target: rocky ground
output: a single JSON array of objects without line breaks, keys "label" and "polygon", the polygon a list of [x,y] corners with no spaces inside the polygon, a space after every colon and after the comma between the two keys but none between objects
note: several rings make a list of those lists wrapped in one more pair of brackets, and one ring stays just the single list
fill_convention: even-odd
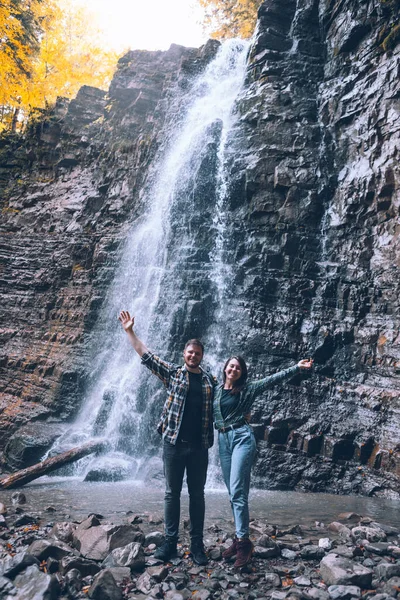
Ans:
[{"label": "rocky ground", "polygon": [[264,520],[251,521],[251,535],[255,548],[252,563],[240,571],[233,569],[233,563],[221,560],[222,551],[232,542],[232,526],[221,528],[213,524],[206,532],[205,541],[210,561],[206,568],[194,565],[189,552],[187,526],[185,522],[178,558],[165,565],[153,558],[154,549],[163,541],[161,516],[147,514],[127,514],[122,522],[114,523],[104,520],[101,515],[91,514],[81,522],[51,522],[52,506],[44,508],[49,521],[42,520],[30,510],[24,494],[15,491],[10,507],[0,504],[1,549],[0,572],[0,598],[15,600],[40,600],[92,598],[96,600],[151,599],[185,600],[191,598],[205,600],[216,598],[227,600],[234,598],[284,600],[350,600],[359,598],[382,600],[400,597],[400,530],[354,513],[342,513],[334,523],[315,522],[307,528],[297,525],[285,530]]}]

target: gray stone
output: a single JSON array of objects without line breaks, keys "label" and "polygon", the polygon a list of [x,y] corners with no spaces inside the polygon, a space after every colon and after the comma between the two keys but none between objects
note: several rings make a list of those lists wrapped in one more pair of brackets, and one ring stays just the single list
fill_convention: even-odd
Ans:
[{"label": "gray stone", "polygon": [[[164,534],[158,531],[155,531],[150,533],[146,534],[143,542],[144,546],[148,546],[152,544],[156,544],[154,545],[158,547],[164,542],[165,538]],[[140,540],[136,540],[134,541],[138,541]]]},{"label": "gray stone", "polygon": [[117,548],[111,552],[103,562],[103,567],[110,567],[121,566],[128,567],[133,570],[141,570],[145,565],[145,555],[142,547],[138,542],[134,542],[122,548]]},{"label": "gray stone", "polygon": [[73,523],[67,522],[59,522],[54,524],[53,528],[51,530],[49,535],[54,538],[66,543],[72,542],[73,537],[73,533],[76,527]]},{"label": "gray stone", "polygon": [[386,541],[386,535],[384,531],[380,529],[373,527],[360,526],[354,527],[351,531],[351,535],[354,541],[362,540],[366,539],[369,542],[379,542]]},{"label": "gray stone", "polygon": [[67,556],[61,559],[60,564],[60,572],[65,575],[69,570],[74,569],[78,569],[83,577],[96,575],[101,569],[99,565],[95,562],[84,558],[84,557],[76,556]]},{"label": "gray stone", "polygon": [[339,533],[341,537],[350,537],[351,535],[351,530],[346,526],[339,522],[333,522],[328,525],[328,529],[333,532]]},{"label": "gray stone", "polygon": [[328,587],[328,591],[329,595],[332,600],[349,600],[352,598],[361,598],[361,589],[356,586],[334,585]]},{"label": "gray stone", "polygon": [[319,559],[323,558],[325,555],[325,550],[321,547],[313,545],[308,545],[301,549],[300,555],[302,558],[306,560]]},{"label": "gray stone", "polygon": [[327,585],[356,585],[362,588],[368,588],[372,581],[372,571],[360,564],[340,556],[336,554],[330,553],[321,560],[320,568],[321,577]]},{"label": "gray stone", "polygon": [[308,587],[311,586],[311,582],[309,578],[304,576],[301,576],[294,578],[294,583],[298,586],[304,587]]},{"label": "gray stone", "polygon": [[332,546],[332,541],[329,539],[331,538],[320,538],[318,542],[318,546],[321,548],[322,548],[327,551],[331,550]]},{"label": "gray stone", "polygon": [[[272,558],[279,556],[281,552],[277,546],[275,547],[269,547],[269,548],[258,545],[254,547],[254,556],[256,557],[265,559]],[[287,552],[292,552],[289,550],[287,550]],[[284,551],[283,549],[282,552]]]},{"label": "gray stone", "polygon": [[35,556],[40,562],[50,557],[60,560],[64,557],[72,554],[77,555],[77,551],[60,541],[57,542],[49,541],[45,539],[41,539],[39,540],[35,540],[28,548],[27,552],[33,556]]},{"label": "gray stone", "polygon": [[339,545],[333,549],[329,552],[346,558],[351,559],[354,557],[354,550],[353,546]]},{"label": "gray stone", "polygon": [[219,561],[217,560],[221,560],[223,551],[223,549],[221,546],[217,546],[208,550],[208,555],[209,559]]},{"label": "gray stone", "polygon": [[134,525],[123,525],[101,524],[103,525],[93,526],[88,528],[84,527],[78,527],[73,534],[73,544],[85,558],[96,560],[104,560],[112,550],[125,546],[135,540],[140,544],[144,539],[144,534],[135,530]]},{"label": "gray stone", "polygon": [[18,590],[14,600],[51,600],[56,597],[57,597],[58,585],[55,579],[51,576],[40,571],[36,565],[31,565],[14,578],[14,586]]},{"label": "gray stone", "polygon": [[400,590],[400,577],[398,576],[394,576],[387,580],[383,587],[383,592],[393,597],[397,597],[396,596]]},{"label": "gray stone", "polygon": [[152,581],[151,576],[148,572],[148,571],[143,572],[138,578],[136,582],[136,586],[137,590],[138,590],[144,594],[149,594],[153,586],[153,582]]},{"label": "gray stone", "polygon": [[270,587],[280,587],[281,585],[281,579],[277,573],[270,572],[266,572],[268,573],[265,573],[265,580],[266,584]]},{"label": "gray stone", "polygon": [[282,557],[288,560],[294,560],[297,558],[298,554],[298,553],[293,551],[286,548],[281,549],[281,553]]},{"label": "gray stone", "polygon": [[64,582],[69,595],[73,598],[77,596],[81,590],[83,586],[81,572],[77,569],[71,569],[64,575]]},{"label": "gray stone", "polygon": [[375,567],[374,572],[379,579],[387,580],[391,578],[400,576],[400,562],[398,563],[382,562]]},{"label": "gray stone", "polygon": [[104,569],[104,573],[106,571],[110,572],[113,577],[114,577],[115,581],[119,586],[125,581],[130,581],[131,579],[131,571],[129,567],[110,567],[112,568]]},{"label": "gray stone", "polygon": [[329,600],[329,596],[328,592],[323,589],[315,587],[311,587],[304,590],[303,591],[303,597],[307,600]]},{"label": "gray stone", "polygon": [[14,586],[8,578],[1,576],[0,577],[0,598],[7,598],[12,596],[16,594],[16,590]]},{"label": "gray stone", "polygon": [[40,566],[39,560],[25,551],[17,553],[13,556],[7,556],[0,561],[0,575],[5,576],[12,579],[20,572],[24,570],[28,567],[32,565]]},{"label": "gray stone", "polygon": [[113,576],[109,570],[104,570],[97,575],[94,580],[93,583],[88,592],[88,596],[94,600],[123,600],[123,595],[121,590],[118,586]]},{"label": "gray stone", "polygon": [[165,600],[188,600],[192,596],[191,592],[187,589],[184,589],[180,590],[170,590],[166,592],[165,597],[164,595]]}]

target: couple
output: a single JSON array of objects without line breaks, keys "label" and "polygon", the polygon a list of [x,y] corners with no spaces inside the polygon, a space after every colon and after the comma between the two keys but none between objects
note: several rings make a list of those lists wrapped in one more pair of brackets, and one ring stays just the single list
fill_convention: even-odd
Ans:
[{"label": "couple", "polygon": [[219,454],[223,476],[228,490],[236,528],[236,537],[231,547],[224,551],[222,557],[228,559],[236,556],[235,568],[244,567],[251,559],[253,546],[249,538],[249,514],[248,501],[251,468],[256,452],[256,444],[253,432],[246,418],[256,397],[272,385],[292,377],[302,369],[310,369],[313,361],[301,360],[297,365],[257,381],[247,382],[247,367],[242,357],[233,355],[226,362],[223,369],[223,385],[218,385],[216,379],[200,367],[205,348],[199,339],[191,339],[186,343],[183,354],[184,366],[178,366],[164,361],[150,351],[134,332],[134,318],[126,311],[121,311],[119,318],[132,346],[141,358],[143,364],[162,381],[167,390],[168,395],[163,408],[158,429],[163,438],[163,460],[166,485],[164,509],[165,513],[165,543],[154,553],[155,557],[166,562],[176,556],[180,516],[180,498],[185,469],[188,484],[191,548],[192,559],[201,566],[208,562],[203,543],[203,533],[205,509],[204,491],[208,464],[208,450],[213,444],[213,420],[218,433]]}]

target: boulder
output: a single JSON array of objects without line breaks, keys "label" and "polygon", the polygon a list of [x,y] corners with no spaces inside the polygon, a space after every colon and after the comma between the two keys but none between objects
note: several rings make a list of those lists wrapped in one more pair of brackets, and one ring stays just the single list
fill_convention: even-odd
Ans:
[{"label": "boulder", "polygon": [[20,428],[11,436],[6,445],[4,451],[4,458],[7,468],[12,471],[17,471],[33,465],[40,462],[47,450],[49,450],[58,437],[65,431],[65,424],[57,423],[49,423],[37,421],[29,423]]},{"label": "boulder", "polygon": [[103,567],[112,567],[121,566],[128,567],[133,570],[141,570],[145,565],[145,556],[141,544],[134,542],[121,548],[117,548],[111,552],[103,562]]},{"label": "boulder", "polygon": [[327,585],[355,585],[364,588],[369,588],[371,584],[373,572],[369,569],[360,564],[333,553],[330,553],[321,560],[320,568],[321,577]]},{"label": "boulder", "polygon": [[88,596],[94,600],[122,600],[123,596],[121,589],[118,586],[111,572],[106,569],[98,574],[88,592]]}]

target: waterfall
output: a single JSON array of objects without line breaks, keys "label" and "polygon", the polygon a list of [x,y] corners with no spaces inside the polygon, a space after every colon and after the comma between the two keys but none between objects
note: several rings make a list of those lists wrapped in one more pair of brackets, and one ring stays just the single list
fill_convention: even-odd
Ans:
[{"label": "waterfall", "polygon": [[[216,56],[177,101],[172,101],[164,136],[165,141],[151,167],[147,186],[141,192],[141,214],[133,224],[121,253],[121,263],[93,333],[88,390],[80,412],[73,426],[57,443],[57,451],[96,437],[107,438],[111,449],[108,461],[129,476],[137,474],[137,469],[154,454],[159,443],[155,428],[165,397],[165,390],[155,378],[140,364],[140,360],[130,345],[117,319],[120,309],[128,309],[135,318],[135,331],[148,347],[167,360],[180,363],[184,342],[189,337],[203,336],[208,338],[207,357],[214,366],[220,358],[220,347],[214,334],[205,335],[208,327],[215,322],[221,323],[227,276],[224,260],[224,216],[227,181],[225,170],[225,154],[232,125],[236,119],[234,112],[235,101],[244,81],[248,42],[231,40],[222,44]],[[88,468],[89,459],[84,459],[78,463],[79,474]]]}]

